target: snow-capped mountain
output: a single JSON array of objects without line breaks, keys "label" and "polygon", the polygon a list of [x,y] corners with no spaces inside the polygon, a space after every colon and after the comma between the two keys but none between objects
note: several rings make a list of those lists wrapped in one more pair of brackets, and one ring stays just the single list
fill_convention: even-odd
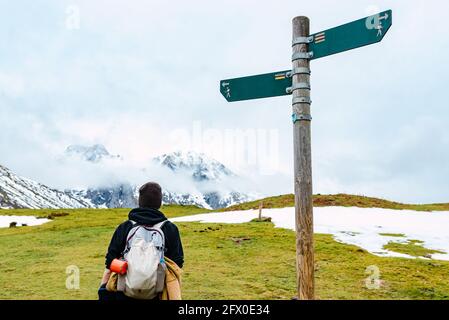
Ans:
[{"label": "snow-capped mountain", "polygon": [[181,193],[171,192],[165,189],[163,191],[163,198],[162,200],[163,204],[170,204],[187,205],[191,205],[204,208],[211,208],[205,200],[203,195],[199,192],[193,193]]},{"label": "snow-capped mountain", "polygon": [[[121,177],[114,176],[117,166],[113,168],[107,176],[109,181],[99,186],[73,190],[69,188],[62,192],[26,178],[20,177],[7,168],[0,166],[0,208],[128,208],[137,206],[138,192],[141,183],[148,181],[156,181],[161,184],[163,191],[163,204],[169,204],[192,205],[209,209],[215,209],[225,207],[254,199],[254,197],[240,191],[236,187],[239,177],[221,163],[202,154],[191,152],[176,152],[168,154],[164,154],[153,159],[147,168],[137,169],[141,182],[130,181],[127,174]],[[110,158],[124,160],[119,156],[111,155],[103,145],[96,145],[89,147],[73,145],[66,149],[64,157],[81,161],[89,166],[93,166],[95,172],[100,169],[108,168]],[[68,165],[74,162],[69,161]]]},{"label": "snow-capped mountain", "polygon": [[4,209],[19,208],[28,208],[32,209],[49,208],[82,208],[91,206],[88,200],[71,196],[63,192],[51,188],[26,178],[17,175],[7,168],[0,165],[0,208]]},{"label": "snow-capped mountain", "polygon": [[76,158],[93,163],[97,163],[104,159],[121,159],[120,155],[114,155],[110,154],[104,146],[100,144],[96,144],[92,146],[72,145],[68,146],[65,151],[64,155],[69,158]]},{"label": "snow-capped mountain", "polygon": [[178,151],[169,154],[165,154],[153,159],[153,161],[161,166],[169,169],[176,174],[189,176],[193,181],[193,189],[188,192],[178,192],[170,191],[170,185],[163,192],[163,202],[169,204],[173,203],[175,204],[194,205],[210,209],[214,209],[226,207],[235,204],[248,201],[251,197],[236,190],[229,190],[229,188],[223,188],[224,180],[231,180],[238,177],[235,174],[221,163],[208,157],[204,154],[190,151],[188,152],[182,152]]},{"label": "snow-capped mountain", "polygon": [[129,184],[118,184],[120,185],[111,186],[108,188],[104,187],[96,188],[91,188],[84,190],[70,190],[64,191],[68,194],[72,196],[77,198],[81,198],[90,203],[93,207],[100,208],[132,208],[137,206],[137,188]]},{"label": "snow-capped mountain", "polygon": [[180,151],[167,154],[154,158],[154,161],[170,169],[175,172],[183,171],[187,171],[195,181],[213,180],[218,181],[227,176],[235,175],[221,163],[213,159],[208,158],[206,155],[190,151],[188,152],[181,152]]},{"label": "snow-capped mountain", "polygon": [[[142,169],[142,181],[157,180],[163,187],[163,204],[170,204],[193,205],[209,209],[220,208],[247,201],[253,198],[232,187],[225,187],[225,182],[229,183],[232,178],[238,179],[238,177],[221,163],[200,153],[192,152],[182,152],[178,151],[153,158],[150,170]],[[82,197],[96,206],[112,208],[119,207],[130,207],[136,205],[138,197],[138,185],[122,178],[119,184],[82,190],[67,190],[68,194],[77,197]],[[72,146],[67,149],[69,154],[86,154],[85,150],[89,150],[88,155],[81,159],[101,166],[104,156],[111,155],[104,146],[98,145],[93,147],[76,146],[76,149]],[[177,185],[180,179],[187,185],[182,189]],[[166,177],[160,177],[163,172],[170,174],[170,178]],[[95,157],[91,157],[92,150],[96,150]],[[156,170],[159,178],[153,178]],[[95,161],[89,160],[93,158]]]}]

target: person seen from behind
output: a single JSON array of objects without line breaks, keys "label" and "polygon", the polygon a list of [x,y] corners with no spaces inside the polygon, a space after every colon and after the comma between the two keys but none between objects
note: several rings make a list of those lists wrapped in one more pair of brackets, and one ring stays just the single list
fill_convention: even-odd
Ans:
[{"label": "person seen from behind", "polygon": [[[133,299],[168,299],[170,295],[167,291],[167,281],[178,280],[179,284],[175,295],[180,297],[180,275],[184,262],[183,246],[177,226],[168,220],[163,213],[159,210],[162,204],[162,191],[160,185],[154,182],[147,182],[139,190],[138,208],[133,209],[129,212],[128,219],[117,227],[110,242],[105,259],[105,269],[98,292],[100,300]],[[170,279],[167,275],[173,275]]]}]

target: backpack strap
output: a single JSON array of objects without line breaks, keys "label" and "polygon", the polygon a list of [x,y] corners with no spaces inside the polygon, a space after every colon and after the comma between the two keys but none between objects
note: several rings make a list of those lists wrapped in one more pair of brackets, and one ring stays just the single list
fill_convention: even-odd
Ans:
[{"label": "backpack strap", "polygon": [[[145,225],[139,225],[136,221],[130,220],[129,220],[132,224],[132,228],[130,231],[127,237],[126,242],[125,249],[122,253],[122,257],[124,254],[130,250],[129,242],[134,236],[139,229],[140,227],[147,228],[149,227]],[[167,219],[165,220],[160,222],[152,226],[151,228],[157,229],[160,233],[163,239],[163,244],[164,252],[166,248],[165,245],[165,235],[161,229],[164,224],[169,220]],[[132,230],[135,229],[133,233],[131,233],[131,230]]]},{"label": "backpack strap", "polygon": [[166,238],[165,240],[165,235],[161,228],[162,228],[165,223],[168,222],[168,219],[165,220],[156,224],[151,228],[153,228],[160,231],[161,236],[162,234],[163,243],[163,247],[161,259],[162,261],[164,258],[164,253],[165,253],[167,249],[165,244]]},{"label": "backpack strap", "polygon": [[[137,225],[137,222],[133,221],[134,220],[129,220],[132,224],[131,230],[129,232],[126,238],[126,241],[125,248],[122,253],[122,257],[130,250],[129,241],[133,238],[135,234],[138,230],[140,226]],[[134,229],[135,229],[133,233],[131,235],[131,231]],[[134,227],[138,226],[137,227],[137,228]]]},{"label": "backpack strap", "polygon": [[154,225],[153,228],[161,229],[163,225],[167,222],[168,222],[168,219],[167,219],[163,221]]},{"label": "backpack strap", "polygon": [[[165,220],[160,222],[152,226],[154,228],[156,228],[161,229],[163,225],[167,222],[168,222],[168,219]],[[137,222],[133,220],[128,220],[133,224],[131,225],[136,226],[138,223]],[[145,224],[144,226],[146,226]]]}]

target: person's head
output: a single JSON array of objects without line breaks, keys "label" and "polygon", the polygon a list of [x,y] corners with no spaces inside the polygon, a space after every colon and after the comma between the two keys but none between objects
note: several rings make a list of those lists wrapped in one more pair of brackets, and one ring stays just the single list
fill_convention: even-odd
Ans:
[{"label": "person's head", "polygon": [[140,208],[149,208],[160,209],[162,202],[162,192],[161,188],[159,184],[154,182],[149,182],[140,187],[139,192],[139,196],[138,203]]}]

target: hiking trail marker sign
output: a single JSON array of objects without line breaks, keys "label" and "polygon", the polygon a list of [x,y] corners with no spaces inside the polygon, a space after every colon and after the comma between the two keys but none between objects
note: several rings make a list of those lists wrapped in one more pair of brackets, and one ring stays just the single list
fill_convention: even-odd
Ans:
[{"label": "hiking trail marker sign", "polygon": [[335,54],[354,49],[380,42],[392,25],[392,11],[388,10],[376,15],[362,19],[317,33],[311,36],[313,39],[309,45],[309,49],[312,54],[312,60]]},{"label": "hiking trail marker sign", "polygon": [[228,102],[247,100],[272,97],[286,95],[288,95],[286,89],[292,85],[292,79],[288,76],[289,70],[258,75],[226,80],[222,80],[220,83],[220,90],[222,94]]},{"label": "hiking trail marker sign", "polygon": [[294,18],[292,22],[293,29],[292,46],[292,69],[284,71],[224,80],[220,81],[220,91],[227,101],[231,102],[288,95],[292,95],[292,115],[294,139],[294,174],[295,196],[296,246],[297,291],[299,299],[306,300],[314,299],[314,267],[313,228],[312,172],[311,159],[311,110],[310,61],[357,48],[380,42],[392,25],[392,11],[388,10],[380,13],[320,32],[310,35],[310,22],[307,17],[299,16]]},{"label": "hiking trail marker sign", "polygon": [[[316,59],[380,42],[392,25],[392,11],[388,10],[376,15],[375,15],[320,32],[313,34],[306,40],[309,45],[310,60]],[[286,90],[291,86],[292,82],[291,75],[291,70],[286,70],[277,72],[231,79],[222,80],[220,83],[220,91],[227,101],[231,102],[288,95],[292,93]]]}]

